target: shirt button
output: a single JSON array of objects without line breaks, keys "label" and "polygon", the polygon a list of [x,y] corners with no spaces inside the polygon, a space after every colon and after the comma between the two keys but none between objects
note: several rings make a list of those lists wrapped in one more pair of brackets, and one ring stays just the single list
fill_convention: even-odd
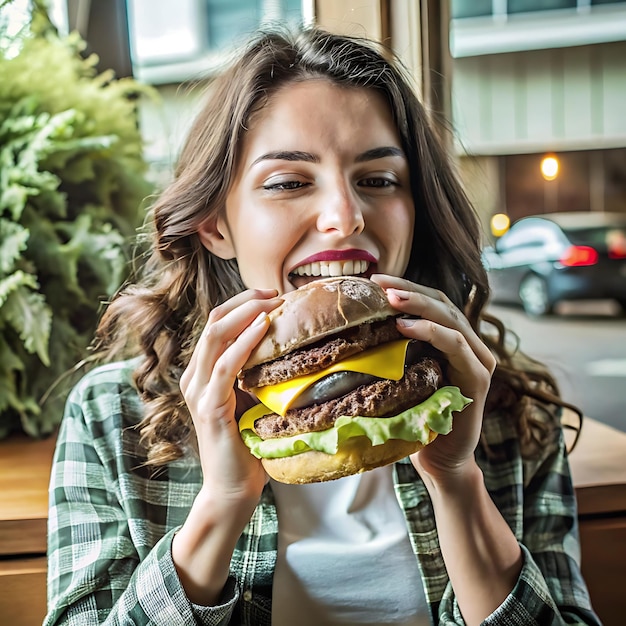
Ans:
[{"label": "shirt button", "polygon": [[252,600],[253,595],[251,589],[250,591],[249,589],[244,591],[243,596],[244,601],[248,602]]}]

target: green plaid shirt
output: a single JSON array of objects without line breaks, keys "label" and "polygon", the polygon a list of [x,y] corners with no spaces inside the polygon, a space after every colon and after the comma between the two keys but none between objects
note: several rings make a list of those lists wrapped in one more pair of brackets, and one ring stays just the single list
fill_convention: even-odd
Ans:
[{"label": "green plaid shirt", "polygon": [[[204,607],[191,604],[182,588],[171,555],[172,536],[184,521],[201,484],[201,471],[194,456],[170,464],[155,474],[144,466],[145,452],[140,445],[136,425],[142,417],[142,404],[131,382],[133,361],[102,366],[87,374],[71,393],[58,441],[50,484],[48,571],[48,613],[44,625],[61,624],[83,626],[99,624],[220,625],[271,625],[272,578],[276,559],[278,521],[271,490],[268,486],[233,555],[230,578],[218,607]],[[491,449],[490,456],[477,452],[488,490],[522,546],[525,562],[517,584],[505,602],[483,623],[497,625],[599,624],[580,574],[575,497],[560,432],[538,460],[522,461],[514,428],[508,420],[493,414],[485,420],[484,432]],[[405,515],[410,539],[422,576],[426,598],[435,624],[464,624],[441,555],[432,507],[426,489],[407,459],[395,465],[394,478],[397,496]]]}]

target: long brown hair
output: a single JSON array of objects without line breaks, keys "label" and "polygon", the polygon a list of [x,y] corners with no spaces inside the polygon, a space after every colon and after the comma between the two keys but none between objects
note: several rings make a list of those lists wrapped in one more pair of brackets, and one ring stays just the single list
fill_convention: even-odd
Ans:
[{"label": "long brown hair", "polygon": [[[134,379],[145,406],[145,417],[139,426],[153,464],[163,464],[184,454],[192,439],[193,425],[177,384],[212,308],[244,289],[235,260],[222,260],[201,246],[197,230],[208,220],[215,220],[222,210],[238,159],[241,142],[251,115],[262,107],[275,92],[288,83],[322,77],[339,85],[377,90],[389,103],[409,164],[416,217],[412,252],[405,278],[442,290],[465,312],[473,327],[481,333],[499,359],[490,400],[490,410],[506,409],[512,413],[526,451],[542,441],[546,421],[532,410],[533,399],[559,404],[555,381],[542,368],[515,366],[512,352],[505,348],[503,326],[483,313],[489,296],[487,276],[481,260],[482,228],[455,174],[451,160],[400,62],[384,47],[368,40],[331,34],[313,27],[293,33],[281,30],[259,33],[227,69],[210,82],[203,111],[196,118],[180,156],[173,181],[151,208],[150,252],[139,276],[123,288],[108,307],[98,328],[95,347],[99,355],[109,359],[141,355]],[[482,327],[487,321],[497,333],[483,333]]]}]

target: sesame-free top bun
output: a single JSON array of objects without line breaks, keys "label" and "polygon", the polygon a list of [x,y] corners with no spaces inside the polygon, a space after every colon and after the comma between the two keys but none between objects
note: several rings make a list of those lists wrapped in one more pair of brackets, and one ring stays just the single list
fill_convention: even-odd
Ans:
[{"label": "sesame-free top bun", "polygon": [[347,276],[318,279],[282,296],[284,302],[281,306],[269,313],[270,326],[265,336],[257,346],[242,369],[246,370],[256,365],[267,362],[340,331],[366,322],[382,320],[398,313],[390,305],[383,288],[368,279]]},{"label": "sesame-free top bun", "polygon": [[370,440],[363,436],[348,439],[334,455],[316,451],[308,451],[294,456],[272,459],[261,459],[266,473],[275,480],[287,484],[303,484],[333,480],[385,466],[395,462],[418,451],[437,437],[437,433],[430,431],[428,443],[423,444],[418,441],[411,442],[398,439],[391,439],[380,445],[372,446]]}]

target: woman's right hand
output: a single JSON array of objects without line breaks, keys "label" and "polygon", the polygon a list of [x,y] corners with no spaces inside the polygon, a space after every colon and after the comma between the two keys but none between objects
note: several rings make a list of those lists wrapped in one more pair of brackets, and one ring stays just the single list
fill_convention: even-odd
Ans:
[{"label": "woman's right hand", "polygon": [[226,505],[250,498],[257,500],[267,479],[259,461],[252,456],[240,437],[236,416],[237,403],[236,376],[248,358],[252,350],[266,332],[268,325],[267,313],[278,306],[281,301],[274,290],[247,290],[235,296],[212,311],[195,348],[189,364],[180,380],[181,391],[194,422],[204,481],[204,487]]},{"label": "woman's right hand", "polygon": [[238,407],[242,392],[237,391],[236,376],[254,348],[266,332],[269,324],[267,313],[281,304],[275,290],[248,290],[235,296],[212,311],[195,348],[189,364],[181,377],[180,387],[194,424],[204,482],[186,521],[174,539],[172,550],[175,564],[184,587],[191,600],[199,604],[213,604],[226,581],[230,560],[235,543],[256,507],[267,478],[260,461],[252,456],[240,437],[237,421]]}]

